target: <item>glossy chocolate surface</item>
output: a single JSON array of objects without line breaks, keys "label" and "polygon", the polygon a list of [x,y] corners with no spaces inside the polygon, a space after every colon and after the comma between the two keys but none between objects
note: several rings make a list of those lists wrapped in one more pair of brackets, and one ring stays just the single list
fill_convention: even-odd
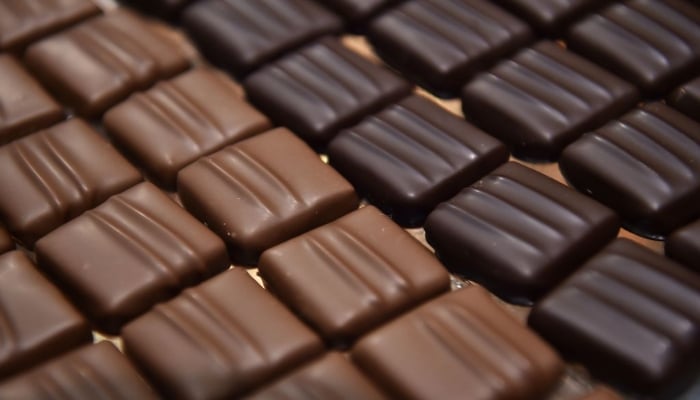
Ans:
[{"label": "glossy chocolate surface", "polygon": [[361,339],[351,352],[352,358],[377,384],[382,386],[393,398],[408,399],[460,399],[466,397],[475,400],[508,399],[541,399],[554,385],[563,371],[563,363],[552,349],[532,332],[525,328],[495,302],[485,290],[472,286],[448,293],[393,321]]},{"label": "glossy chocolate surface", "polygon": [[686,83],[675,90],[670,94],[667,100],[668,104],[692,118],[696,120],[700,121],[700,77]]},{"label": "glossy chocolate surface", "polygon": [[631,112],[595,131],[586,135],[563,151],[559,166],[566,179],[575,187],[617,211],[627,228],[645,236],[660,237],[700,216],[700,164],[696,160],[700,160],[700,124],[678,112],[660,103],[650,103]]},{"label": "glossy chocolate surface", "polygon": [[327,353],[320,358],[305,366],[301,367],[293,372],[257,391],[253,395],[245,397],[245,400],[303,400],[314,399],[337,400],[380,400],[388,398],[376,387],[340,353]]},{"label": "glossy chocolate surface", "polygon": [[9,231],[26,246],[31,247],[39,238],[68,220],[99,204],[112,195],[126,189],[141,180],[141,176],[108,142],[103,139],[88,125],[80,119],[72,119],[45,130],[14,141],[0,148],[0,187],[7,188],[13,194],[0,196],[0,215]]},{"label": "glossy chocolate surface", "polygon": [[209,399],[232,398],[310,359],[322,351],[322,342],[314,334],[240,268],[234,268],[194,288],[187,290],[170,302],[158,305],[150,312],[125,327],[122,335],[127,353],[140,367],[166,397],[177,399]]},{"label": "glossy chocolate surface", "polygon": [[109,110],[104,117],[104,126],[115,142],[133,159],[147,170],[148,174],[163,186],[174,187],[178,171],[197,159],[222,147],[268,129],[272,126],[267,118],[243,100],[238,86],[223,74],[208,68],[198,68],[170,80],[159,83],[146,92],[134,94],[129,99]]},{"label": "glossy chocolate surface", "polygon": [[7,399],[36,400],[51,400],[60,399],[83,400],[105,399],[116,400],[154,400],[158,398],[153,391],[124,356],[111,344],[111,343],[102,342],[83,347],[7,381],[0,382],[0,398]]},{"label": "glossy chocolate surface", "polygon": [[661,95],[695,75],[700,67],[700,10],[692,5],[678,0],[659,1],[649,0],[633,0],[612,5],[574,25],[567,34],[567,42],[570,48],[632,82],[640,88],[648,95]]},{"label": "glossy chocolate surface", "polygon": [[574,21],[585,16],[587,12],[595,9],[609,2],[609,0],[569,0],[565,1],[555,0],[496,0],[496,1],[519,17],[524,19],[539,31],[547,35],[553,36],[557,36]]},{"label": "glossy chocolate surface", "polygon": [[171,297],[184,287],[192,285],[227,268],[229,264],[224,243],[220,239],[151,184],[143,183],[112,197],[103,204],[66,224],[45,237],[36,244],[36,252],[39,265],[49,271],[102,330],[115,334],[123,323],[148,309],[157,302]]},{"label": "glossy chocolate surface", "polygon": [[42,276],[26,255],[18,250],[0,255],[0,344],[0,378],[12,375],[68,350],[90,341],[91,337],[90,327],[84,317],[79,314],[57,288]]},{"label": "glossy chocolate surface", "polygon": [[372,21],[369,25],[367,34],[370,41],[383,60],[413,80],[439,95],[454,96],[468,79],[478,71],[487,67],[499,58],[504,56],[527,44],[531,39],[531,32],[527,25],[504,10],[484,0],[416,0],[403,3]]},{"label": "glossy chocolate surface", "polygon": [[541,160],[555,160],[563,148],[588,130],[593,129],[633,107],[638,99],[638,92],[632,86],[592,63],[561,47],[554,42],[542,41],[531,47],[521,51],[511,59],[503,61],[489,71],[479,75],[465,86],[462,95],[462,106],[465,116],[486,131],[501,139],[513,148],[514,155],[521,158]]},{"label": "glossy chocolate surface", "polygon": [[232,259],[244,263],[253,263],[263,250],[337,218],[355,209],[359,201],[351,185],[338,173],[320,160],[317,154],[285,128],[278,128],[240,142],[202,159],[182,170],[178,177],[178,192],[183,203],[187,209],[205,223],[227,243]]},{"label": "glossy chocolate surface", "polygon": [[16,138],[49,126],[63,119],[64,115],[61,106],[55,102],[30,74],[24,69],[14,57],[4,54],[0,54],[0,103],[0,146]]},{"label": "glossy chocolate surface", "polygon": [[341,132],[327,147],[331,165],[349,179],[361,194],[401,224],[411,226],[422,224],[428,213],[440,202],[449,199],[465,186],[470,184],[509,159],[508,152],[502,143],[421,96],[413,95],[362,121],[359,125]]},{"label": "glossy chocolate surface", "polygon": [[700,307],[700,276],[676,263],[626,239],[618,239],[589,261],[583,268],[534,307],[529,317],[529,324],[568,359],[585,364],[596,377],[617,383],[647,395],[674,392],[681,387],[685,379],[697,376],[700,357]]},{"label": "glossy chocolate surface", "polygon": [[616,236],[619,228],[619,220],[611,210],[542,174],[516,163],[512,162],[499,168],[436,209],[428,218],[425,225],[426,238],[443,262],[453,271],[481,282],[500,296],[515,302],[528,302],[540,297]]},{"label": "glossy chocolate surface", "polygon": [[666,255],[687,266],[700,273],[700,219],[692,223],[676,230],[672,234],[667,237],[665,244],[665,249]]},{"label": "glossy chocolate surface", "polygon": [[448,290],[450,283],[449,274],[426,248],[374,207],[366,206],[331,223],[283,243],[264,252],[258,265],[261,276],[270,290],[331,343],[344,347],[358,336],[410,307]]},{"label": "glossy chocolate surface", "polygon": [[119,10],[94,18],[68,30],[45,39],[30,46],[25,54],[25,62],[36,76],[61,100],[74,109],[76,113],[86,116],[98,115],[134,91],[146,88],[159,79],[167,78],[184,70],[190,65],[184,54],[173,40],[141,17],[126,11]]},{"label": "glossy chocolate surface", "polygon": [[342,129],[357,123],[364,117],[409,94],[411,89],[408,83],[383,67],[372,63],[346,48],[337,39],[327,38],[319,41],[264,67],[246,79],[244,84],[249,100],[276,123],[288,127],[307,141],[315,145],[324,144]]},{"label": "glossy chocolate surface", "polygon": [[215,63],[239,76],[243,76],[272,60],[317,38],[327,34],[338,33],[341,29],[341,21],[332,13],[311,0],[262,0],[248,1],[226,0],[204,0],[191,5],[183,14],[183,25],[204,55]]}]

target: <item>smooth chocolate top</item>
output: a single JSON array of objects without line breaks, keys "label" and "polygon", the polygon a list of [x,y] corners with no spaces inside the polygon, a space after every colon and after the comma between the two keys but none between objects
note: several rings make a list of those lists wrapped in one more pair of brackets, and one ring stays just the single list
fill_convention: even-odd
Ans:
[{"label": "smooth chocolate top", "polygon": [[664,236],[673,230],[700,217],[700,162],[700,127],[699,123],[660,103],[649,103],[586,135],[571,145],[563,152],[559,165],[564,176],[574,186],[617,211],[628,229],[645,236],[656,237]]},{"label": "smooth chocolate top", "polygon": [[324,144],[342,129],[357,123],[366,115],[375,112],[410,93],[411,89],[409,84],[384,67],[374,64],[345,47],[337,39],[327,38],[319,41],[266,66],[244,80],[247,97],[277,124],[286,126],[309,142],[315,145]]},{"label": "smooth chocolate top", "polygon": [[692,223],[674,231],[666,240],[665,245],[665,249],[666,255],[687,266],[700,273],[700,218],[698,220]]},{"label": "smooth chocolate top", "polygon": [[699,77],[679,87],[671,93],[667,100],[668,104],[692,118],[696,120],[700,121],[700,75]]},{"label": "smooth chocolate top", "polygon": [[368,26],[368,38],[380,56],[389,64],[416,82],[439,95],[453,96],[457,94],[461,86],[474,74],[500,58],[527,44],[532,38],[528,26],[502,9],[484,0],[416,0],[403,3],[375,19]]},{"label": "smooth chocolate top", "polygon": [[63,295],[47,280],[41,275],[25,254],[19,251],[13,251],[0,256],[0,344],[0,379],[16,373],[91,340],[90,328],[85,318],[79,314]]},{"label": "smooth chocolate top", "polygon": [[174,187],[178,171],[197,159],[226,145],[269,129],[271,125],[267,118],[242,99],[239,87],[222,73],[208,68],[197,68],[168,81],[162,82],[146,92],[134,94],[126,101],[109,110],[104,117],[104,126],[117,145],[148,172],[159,184],[170,188]]},{"label": "smooth chocolate top", "polygon": [[105,399],[116,400],[156,400],[158,397],[124,356],[110,342],[99,342],[101,343],[88,345],[38,367],[7,381],[0,382],[0,398],[7,399],[36,400],[53,400],[60,399],[83,400]]},{"label": "smooth chocolate top", "polygon": [[428,218],[425,225],[426,238],[443,262],[452,270],[483,283],[500,296],[515,302],[528,302],[540,297],[616,236],[619,228],[619,219],[611,210],[548,177],[512,161],[499,168],[436,209]]},{"label": "smooth chocolate top", "polygon": [[81,115],[95,117],[136,90],[145,89],[159,79],[167,78],[188,68],[189,62],[182,51],[171,38],[137,15],[123,10],[119,10],[89,20],[75,27],[45,39],[30,46],[25,54],[25,61],[35,75],[60,99]]},{"label": "smooth chocolate top", "polygon": [[227,242],[232,258],[237,262],[254,263],[263,250],[337,218],[355,209],[358,204],[358,199],[351,185],[334,170],[322,162],[317,154],[285,128],[278,128],[237,143],[198,161],[182,170],[178,177],[178,192],[185,207]]},{"label": "smooth chocolate top", "polygon": [[465,186],[470,184],[507,160],[508,152],[502,143],[430,101],[418,95],[413,95],[379,113],[365,119],[358,125],[342,132],[327,146],[331,165],[337,169],[367,198],[398,222],[409,226],[422,224],[428,213],[440,202],[449,199]]},{"label": "smooth chocolate top", "polygon": [[39,4],[24,0],[5,0],[0,3],[0,50],[4,51],[11,50],[18,50],[35,40],[76,23],[81,20],[99,13],[99,9],[93,1],[89,0],[42,0]]},{"label": "smooth chocolate top", "polygon": [[11,188],[12,195],[0,195],[0,216],[13,236],[26,246],[31,247],[36,240],[68,220],[99,204],[113,194],[123,191],[141,180],[141,175],[106,141],[81,119],[72,119],[0,147],[0,187]]},{"label": "smooth chocolate top", "polygon": [[142,183],[111,198],[97,208],[89,211],[46,236],[37,243],[36,252],[39,265],[49,271],[102,330],[112,333],[117,332],[121,324],[145,311],[158,301],[167,299],[183,289],[228,268],[229,264],[224,243],[215,235],[150,183]]},{"label": "smooth chocolate top", "polygon": [[449,274],[426,248],[374,207],[366,206],[331,223],[283,243],[264,252],[258,265],[260,274],[271,291],[329,341],[343,347],[363,333],[412,306],[448,290],[450,285]]},{"label": "smooth chocolate top", "polygon": [[342,16],[351,25],[361,24],[369,20],[377,14],[392,5],[403,0],[318,0],[316,1],[332,9]]},{"label": "smooth chocolate top", "polygon": [[0,54],[0,103],[0,146],[16,138],[40,129],[45,128],[63,119],[64,114],[60,105],[54,101],[35,79],[24,70],[14,57],[4,54]]},{"label": "smooth chocolate top", "polygon": [[567,43],[573,50],[602,65],[636,85],[648,95],[661,95],[695,75],[700,67],[700,10],[691,5],[678,0],[657,1],[653,0],[633,0],[612,5],[576,24],[568,32]]},{"label": "smooth chocolate top", "polygon": [[563,364],[555,352],[533,332],[523,326],[496,303],[485,290],[475,285],[446,294],[391,322],[361,339],[351,352],[352,358],[376,384],[380,385],[394,398],[419,400],[452,399],[490,400],[503,399],[539,399],[549,392],[563,372]]},{"label": "smooth chocolate top", "polygon": [[288,371],[322,351],[322,342],[280,303],[253,280],[243,269],[235,268],[219,275],[194,288],[187,290],[170,302],[158,305],[151,311],[125,327],[122,334],[126,351],[167,398],[178,399],[209,399],[232,398],[276,376]]},{"label": "smooth chocolate top", "polygon": [[0,254],[11,250],[15,249],[16,246],[12,238],[9,233],[4,227],[0,226]]},{"label": "smooth chocolate top", "polygon": [[183,25],[204,55],[217,64],[239,76],[244,76],[268,62],[317,38],[326,34],[337,33],[341,30],[342,23],[336,16],[311,0],[261,0],[249,1],[227,0],[204,0],[194,4],[185,10],[182,16]]},{"label": "smooth chocolate top", "polygon": [[657,395],[664,391],[679,392],[685,379],[698,377],[700,353],[700,307],[700,279],[699,275],[644,247],[625,239],[618,239],[593,258],[577,273],[534,307],[529,317],[529,324],[568,359],[585,364],[594,376],[617,383],[646,395]]},{"label": "smooth chocolate top", "polygon": [[462,105],[465,116],[490,133],[512,146],[514,155],[521,158],[541,160],[555,160],[563,148],[588,130],[593,129],[633,107],[640,96],[634,87],[592,63],[563,48],[554,42],[542,41],[527,49],[521,51],[511,59],[503,61],[489,71],[479,75],[465,86],[462,95]]},{"label": "smooth chocolate top", "polygon": [[506,8],[512,10],[513,13],[524,19],[540,32],[554,37],[560,35],[564,29],[576,20],[586,16],[588,12],[603,5],[610,0],[569,0],[565,1],[557,0],[495,0]]},{"label": "smooth chocolate top", "polygon": [[377,388],[341,354],[333,352],[327,354],[307,365],[302,367],[257,391],[253,395],[245,397],[245,400],[305,400],[312,399],[335,400],[383,400],[388,398]]}]

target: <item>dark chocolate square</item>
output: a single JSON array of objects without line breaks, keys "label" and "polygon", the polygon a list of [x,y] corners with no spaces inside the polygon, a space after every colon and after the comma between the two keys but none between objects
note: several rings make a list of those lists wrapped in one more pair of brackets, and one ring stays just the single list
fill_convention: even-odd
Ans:
[{"label": "dark chocolate square", "polygon": [[321,40],[266,66],[243,81],[249,100],[278,124],[286,126],[313,145],[323,145],[342,129],[358,122],[364,117],[409,94],[412,89],[408,83],[383,67],[372,63],[345,47],[337,39],[327,38]]},{"label": "dark chocolate square", "polygon": [[351,351],[352,360],[376,383],[384,388],[393,398],[422,400],[471,398],[478,399],[542,399],[553,388],[563,371],[563,363],[554,350],[531,331],[522,325],[495,302],[489,293],[477,286],[471,286],[444,295],[364,336]]},{"label": "dark chocolate square", "polygon": [[0,216],[13,236],[26,246],[31,247],[35,241],[63,223],[96,206],[112,195],[124,190],[140,181],[142,176],[108,142],[103,139],[88,125],[80,119],[72,119],[0,147],[0,185],[3,189],[3,194],[0,198]]},{"label": "dark chocolate square", "polygon": [[672,92],[667,99],[667,103],[676,109],[684,113],[693,119],[700,121],[700,76],[693,80],[682,85]]},{"label": "dark chocolate square", "polygon": [[63,119],[64,115],[62,108],[38,83],[35,79],[24,70],[13,56],[0,54],[0,104],[0,146],[16,138],[49,126]]},{"label": "dark chocolate square", "polygon": [[414,0],[403,3],[373,20],[368,27],[368,38],[379,55],[389,64],[414,81],[439,95],[456,96],[463,84],[478,71],[487,67],[498,59],[527,44],[532,37],[528,26],[502,9],[484,0]]},{"label": "dark chocolate square", "polygon": [[531,47],[523,50],[510,59],[501,62],[489,71],[479,75],[464,87],[462,95],[462,105],[465,116],[512,147],[514,155],[521,158],[541,160],[555,160],[566,145],[572,142],[585,132],[595,128],[633,107],[640,96],[634,87],[594,64],[552,42],[542,41]]},{"label": "dark chocolate square", "polygon": [[683,264],[699,272],[700,272],[700,219],[692,223],[676,230],[666,239],[665,246],[666,255]]},{"label": "dark chocolate square", "polygon": [[258,265],[261,276],[270,290],[330,342],[342,346],[351,343],[355,338],[410,307],[448,290],[450,286],[450,276],[440,263],[425,247],[374,207],[367,206],[324,226],[285,242],[264,252]]},{"label": "dark chocolate square", "polygon": [[92,336],[88,322],[51,283],[42,276],[26,256],[21,251],[14,251],[0,256],[0,343],[0,379],[12,375],[68,350],[90,341]]},{"label": "dark chocolate square", "polygon": [[594,376],[616,383],[645,395],[657,397],[661,392],[679,392],[685,380],[697,378],[700,355],[700,278],[697,274],[642,246],[625,239],[618,239],[585,264],[582,269],[535,306],[529,317],[529,324],[568,359],[585,364]]},{"label": "dark chocolate square", "polygon": [[563,151],[559,166],[564,176],[575,187],[617,211],[627,228],[642,235],[657,238],[664,236],[673,230],[700,217],[700,124],[680,113],[660,103],[649,103],[586,135]]},{"label": "dark chocolate square", "polygon": [[185,10],[182,15],[183,25],[204,55],[213,62],[241,77],[249,73],[270,61],[325,34],[338,33],[341,29],[342,23],[334,14],[310,0],[260,0],[250,1],[228,0],[204,0],[192,5]]},{"label": "dark chocolate square", "polygon": [[698,72],[700,68],[700,9],[678,0],[657,1],[653,0],[632,0],[612,5],[574,25],[567,34],[567,43],[570,48],[632,82],[648,95],[653,96],[663,95]]},{"label": "dark chocolate square", "polygon": [[332,9],[343,17],[343,19],[353,26],[359,26],[390,6],[404,0],[315,0]]},{"label": "dark chocolate square", "polygon": [[157,29],[151,22],[127,11],[118,10],[87,21],[77,26],[47,38],[30,46],[25,53],[25,62],[32,71],[57,97],[75,110],[79,115],[96,116],[134,91],[146,88],[159,79],[170,77],[186,69],[190,65],[184,52],[171,37],[164,34],[161,27]]},{"label": "dark chocolate square", "polygon": [[341,132],[327,147],[331,165],[353,183],[357,190],[400,224],[411,226],[422,224],[426,216],[437,204],[450,198],[460,190],[508,160],[508,151],[502,143],[430,101],[417,95],[413,95],[362,121],[359,125]]},{"label": "dark chocolate square", "polygon": [[115,142],[133,159],[147,170],[148,174],[160,184],[169,188],[174,187],[178,171],[194,161],[227,145],[268,129],[271,125],[267,118],[243,100],[238,86],[223,74],[207,68],[198,68],[167,81],[162,82],[146,92],[134,94],[129,99],[109,110],[104,117],[104,126]]},{"label": "dark chocolate square", "polygon": [[620,221],[612,211],[584,195],[520,164],[512,162],[499,168],[436,209],[428,218],[425,225],[426,237],[440,258],[451,270],[477,280],[499,295],[511,301],[525,303],[540,297],[616,236]]},{"label": "dark chocolate square", "polygon": [[570,25],[574,21],[587,15],[587,13],[601,6],[611,0],[569,0],[565,1],[557,0],[495,0],[500,4],[528,22],[540,32],[553,37],[561,35],[562,31]]},{"label": "dark chocolate square", "polygon": [[166,397],[184,399],[212,399],[233,398],[280,374],[288,371],[322,351],[322,342],[280,303],[253,280],[243,269],[234,268],[194,288],[187,290],[170,302],[158,305],[150,312],[125,327],[122,335],[126,352],[139,366]]},{"label": "dark chocolate square", "polygon": [[311,229],[329,222],[355,209],[359,203],[353,187],[305,144],[286,129],[279,128],[242,141],[201,159],[182,170],[178,177],[178,192],[183,203],[187,209],[205,223],[227,243],[232,259],[240,263],[253,264],[262,251]]},{"label": "dark chocolate square", "polygon": [[98,207],[87,212],[41,239],[36,246],[37,259],[40,266],[51,274],[89,317],[104,331],[115,334],[123,323],[145,311],[157,302],[170,298],[181,290],[226,269],[229,265],[224,244],[220,239],[150,183],[142,183],[120,194],[114,196]]}]

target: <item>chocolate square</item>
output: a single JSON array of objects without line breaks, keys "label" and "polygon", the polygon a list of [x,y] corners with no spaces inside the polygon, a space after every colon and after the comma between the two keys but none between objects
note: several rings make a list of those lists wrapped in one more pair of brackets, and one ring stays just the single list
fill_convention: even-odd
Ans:
[{"label": "chocolate square", "polygon": [[506,8],[511,10],[515,14],[524,19],[540,32],[553,37],[560,36],[563,30],[569,26],[572,22],[585,16],[589,12],[601,6],[611,0],[569,0],[565,1],[555,0],[495,0]]},{"label": "chocolate square", "polygon": [[700,76],[686,83],[679,87],[670,94],[667,100],[668,104],[692,118],[696,120],[700,121]]},{"label": "chocolate square", "polygon": [[355,27],[361,27],[363,23],[370,20],[376,15],[392,5],[403,0],[322,0],[323,5],[329,7],[342,16],[344,20]]},{"label": "chocolate square", "polygon": [[666,255],[683,264],[699,272],[700,272],[700,219],[696,221],[676,230],[666,239],[665,246]]}]

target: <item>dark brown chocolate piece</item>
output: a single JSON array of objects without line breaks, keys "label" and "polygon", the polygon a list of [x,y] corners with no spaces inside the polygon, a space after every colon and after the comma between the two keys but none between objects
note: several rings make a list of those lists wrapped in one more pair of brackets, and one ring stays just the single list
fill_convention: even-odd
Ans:
[{"label": "dark brown chocolate piece", "polygon": [[86,319],[80,315],[59,291],[39,273],[27,257],[20,250],[0,255],[0,344],[0,379],[13,374],[54,356],[90,341],[91,333]]},{"label": "dark brown chocolate piece", "polygon": [[203,221],[227,243],[232,258],[241,263],[254,263],[262,251],[311,229],[331,221],[355,209],[358,204],[358,199],[351,185],[329,166],[323,163],[318,155],[286,129],[279,128],[229,146],[183,169],[178,176],[178,192],[185,207]]},{"label": "dark brown chocolate piece", "polygon": [[12,250],[16,248],[15,244],[9,233],[4,227],[0,226],[0,254]]},{"label": "dark brown chocolate piece", "polygon": [[244,83],[249,100],[278,124],[286,126],[312,144],[317,145],[324,144],[342,129],[358,122],[366,115],[375,112],[410,93],[411,89],[409,84],[383,67],[376,65],[347,49],[336,39],[326,38],[287,56],[261,69],[247,78]]},{"label": "dark brown chocolate piece", "polygon": [[699,77],[681,86],[672,92],[668,98],[668,104],[692,118],[696,120],[700,121],[700,75]]},{"label": "dark brown chocolate piece", "polygon": [[17,50],[35,40],[73,24],[92,15],[99,13],[99,9],[93,1],[89,0],[43,0],[39,2],[33,2],[26,0],[5,0],[0,3],[0,50]]},{"label": "dark brown chocolate piece", "polygon": [[666,239],[665,248],[666,255],[687,266],[700,273],[700,219],[675,231]]},{"label": "dark brown chocolate piece", "polygon": [[359,341],[352,351],[352,358],[377,384],[382,386],[393,398],[422,400],[447,399],[540,399],[555,385],[563,370],[563,364],[555,352],[533,332],[524,327],[496,303],[485,290],[474,285],[442,296],[372,332]]},{"label": "dark brown chocolate piece", "polygon": [[125,327],[122,335],[126,351],[167,398],[188,399],[210,399],[233,398],[273,377],[289,370],[322,351],[322,342],[314,334],[240,268],[234,268],[194,288],[187,290],[170,302],[158,305],[150,312]]},{"label": "dark brown chocolate piece", "polygon": [[630,81],[640,88],[648,95],[662,95],[693,76],[700,68],[700,10],[689,4],[676,0],[659,1],[649,0],[633,0],[613,5],[573,26],[568,33],[567,43],[572,49]]},{"label": "dark brown chocolate piece", "polygon": [[330,342],[342,346],[351,343],[355,338],[410,307],[448,290],[450,286],[449,274],[426,248],[374,207],[367,206],[324,226],[283,243],[264,252],[258,265],[261,276],[270,290]]},{"label": "dark brown chocolate piece", "polygon": [[253,395],[245,397],[245,400],[304,400],[313,399],[336,400],[383,400],[388,398],[383,394],[359,371],[340,353],[328,353],[317,360],[272,383],[257,391]]},{"label": "dark brown chocolate piece", "polygon": [[362,24],[392,5],[403,0],[316,0],[320,3],[332,9],[343,17],[346,22],[355,27]]},{"label": "dark brown chocolate piece", "polygon": [[158,397],[124,356],[109,341],[86,346],[40,366],[12,379],[0,382],[0,399],[51,400],[60,399],[83,400],[105,399],[116,400],[156,400]]},{"label": "dark brown chocolate piece", "polygon": [[25,61],[37,77],[60,99],[81,115],[92,116],[98,115],[134,91],[147,88],[157,80],[170,77],[186,69],[190,63],[175,42],[140,17],[126,11],[118,10],[85,22],[75,27],[45,39],[29,47],[25,55]]},{"label": "dark brown chocolate piece", "polygon": [[529,317],[529,324],[567,358],[584,364],[594,376],[617,383],[646,395],[670,394],[681,390],[688,379],[695,379],[700,368],[700,306],[700,276],[693,272],[646,248],[625,239],[618,239],[593,258],[578,272],[534,307]]},{"label": "dark brown chocolate piece", "polygon": [[563,174],[573,186],[617,211],[627,228],[642,235],[656,238],[664,236],[673,230],[700,217],[700,152],[700,125],[682,114],[660,103],[650,103],[629,113],[582,138],[568,147],[563,153],[559,165]]},{"label": "dark brown chocolate piece", "polygon": [[222,241],[150,183],[143,183],[109,199],[103,204],[61,227],[37,242],[36,252],[39,265],[53,275],[91,319],[103,330],[110,333],[116,332],[123,323],[145,311],[157,302],[171,297],[184,287],[192,285],[227,268],[229,263]]},{"label": "dark brown chocolate piece", "polygon": [[182,10],[188,5],[197,0],[123,0],[121,1],[144,12],[161,18],[172,20],[177,20]]},{"label": "dark brown chocolate piece", "polygon": [[368,38],[379,55],[389,64],[411,79],[436,94],[450,97],[457,95],[463,84],[478,71],[487,67],[498,59],[527,44],[532,37],[528,26],[502,9],[484,0],[415,0],[403,3],[372,21],[368,27]]},{"label": "dark brown chocolate piece", "polygon": [[241,98],[238,86],[223,74],[207,68],[198,68],[168,81],[159,83],[147,92],[135,94],[126,101],[111,109],[104,115],[104,125],[113,140],[160,184],[169,187],[174,187],[178,171],[199,158],[236,141],[243,139],[270,128],[268,119]]},{"label": "dark brown chocolate piece", "polygon": [[0,104],[0,146],[16,138],[40,129],[45,128],[63,119],[64,115],[61,106],[53,100],[32,76],[28,74],[12,56],[0,54]]},{"label": "dark brown chocolate piece", "polygon": [[341,21],[332,13],[310,0],[261,0],[249,1],[227,0],[204,0],[192,5],[185,10],[182,17],[184,26],[203,54],[213,62],[241,77],[270,61],[323,35],[340,32],[342,26]]},{"label": "dark brown chocolate piece", "polygon": [[31,247],[36,240],[68,220],[99,204],[113,194],[120,192],[137,183],[142,177],[111,145],[99,136],[93,129],[80,119],[73,119],[0,147],[0,187],[8,189],[8,195],[0,196],[0,216],[13,236],[26,246]]},{"label": "dark brown chocolate piece", "polygon": [[462,98],[463,114],[485,130],[512,146],[514,155],[522,158],[544,160],[554,160],[568,143],[572,142],[585,132],[595,128],[633,107],[640,96],[635,88],[606,71],[552,42],[544,41],[520,52],[511,59],[502,62],[488,72],[479,75],[464,87]]},{"label": "dark brown chocolate piece", "polygon": [[426,216],[437,204],[450,198],[460,190],[508,160],[508,152],[503,144],[432,102],[417,95],[413,95],[375,115],[367,118],[357,126],[341,132],[329,145],[328,150],[331,164],[353,183],[357,190],[400,224],[411,226],[422,224]]},{"label": "dark brown chocolate piece", "polygon": [[543,295],[617,235],[620,221],[611,210],[542,174],[516,163],[511,162],[499,168],[436,209],[428,218],[425,225],[426,238],[443,262],[452,270],[481,282],[501,296],[511,301],[527,303]]},{"label": "dark brown chocolate piece", "polygon": [[574,21],[583,17],[589,12],[601,6],[611,0],[569,0],[565,1],[557,0],[495,0],[520,17],[526,20],[540,32],[553,37],[558,36]]}]

